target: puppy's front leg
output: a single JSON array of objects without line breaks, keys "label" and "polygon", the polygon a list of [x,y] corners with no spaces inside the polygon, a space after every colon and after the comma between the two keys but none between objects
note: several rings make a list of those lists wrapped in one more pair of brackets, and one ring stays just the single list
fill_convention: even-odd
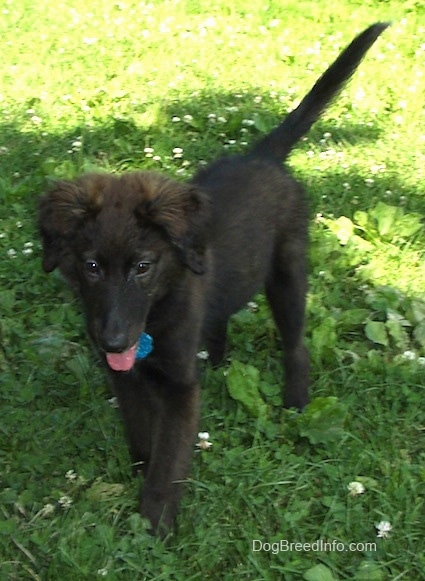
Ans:
[{"label": "puppy's front leg", "polygon": [[142,492],[140,509],[142,515],[148,518],[152,524],[153,530],[164,536],[173,526],[178,506],[183,490],[183,482],[188,474],[199,417],[199,388],[198,384],[186,386],[176,384],[170,385],[165,388],[157,387],[163,392],[158,394],[159,402],[158,412],[152,422],[152,441],[151,456]]},{"label": "puppy's front leg", "polygon": [[140,507],[141,514],[151,522],[153,531],[164,537],[173,526],[176,513],[183,488],[183,481],[187,476],[197,429],[199,416],[199,386],[196,380],[190,383],[177,382],[147,367],[142,372],[129,375],[117,374],[113,379],[115,390],[124,422],[133,463],[136,469],[141,468],[144,476]]}]

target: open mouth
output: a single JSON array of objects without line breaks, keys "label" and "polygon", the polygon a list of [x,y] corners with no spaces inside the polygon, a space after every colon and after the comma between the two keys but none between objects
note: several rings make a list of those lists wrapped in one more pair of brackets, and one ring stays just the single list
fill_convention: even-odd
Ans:
[{"label": "open mouth", "polygon": [[120,353],[106,353],[106,359],[110,368],[115,371],[123,371],[123,372],[131,370],[136,360],[144,359],[150,354],[153,349],[153,338],[148,334],[143,331],[138,341],[132,348]]},{"label": "open mouth", "polygon": [[109,366],[112,370],[117,371],[129,371],[133,366],[135,362],[138,343],[135,344],[135,345],[126,351],[119,353],[106,353],[106,359]]}]

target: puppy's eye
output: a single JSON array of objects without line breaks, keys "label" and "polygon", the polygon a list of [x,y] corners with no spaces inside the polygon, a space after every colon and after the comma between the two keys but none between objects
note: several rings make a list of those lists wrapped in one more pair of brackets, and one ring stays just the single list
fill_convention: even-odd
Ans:
[{"label": "puppy's eye", "polygon": [[100,274],[100,268],[97,262],[93,260],[87,260],[85,264],[85,268],[88,273],[96,276]]},{"label": "puppy's eye", "polygon": [[151,264],[150,262],[146,261],[142,261],[138,263],[136,267],[136,276],[142,276],[146,274],[150,270]]}]

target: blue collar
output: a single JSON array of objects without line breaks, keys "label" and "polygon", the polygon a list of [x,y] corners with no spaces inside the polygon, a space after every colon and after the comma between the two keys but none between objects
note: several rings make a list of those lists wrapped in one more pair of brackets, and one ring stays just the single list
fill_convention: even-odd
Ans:
[{"label": "blue collar", "polygon": [[142,333],[140,337],[136,353],[136,360],[140,360],[146,358],[150,354],[153,349],[153,340],[150,335],[146,333]]}]

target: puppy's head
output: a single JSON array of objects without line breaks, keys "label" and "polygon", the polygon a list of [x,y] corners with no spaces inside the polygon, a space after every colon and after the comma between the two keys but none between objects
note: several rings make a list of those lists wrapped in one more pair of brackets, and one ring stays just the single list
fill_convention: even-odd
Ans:
[{"label": "puppy's head", "polygon": [[204,274],[209,215],[208,198],[192,185],[179,183],[151,172],[133,172],[117,177],[104,174],[89,174],[72,181],[59,181],[40,201],[38,222],[43,246],[43,268],[48,273],[58,267],[68,282],[80,295],[86,315],[90,334],[99,348],[107,353],[124,353],[133,348],[144,329],[151,307],[181,281],[190,271],[196,274]]},{"label": "puppy's head", "polygon": [[117,210],[116,215],[126,213],[128,219],[136,218],[141,232],[148,227],[160,228],[163,234],[178,251],[181,261],[196,274],[203,274],[205,269],[204,261],[209,215],[209,205],[207,197],[192,185],[179,183],[153,172],[133,172],[117,177],[104,174],[88,174],[73,181],[58,181],[50,191],[40,199],[38,223],[43,245],[43,268],[47,273],[62,265],[63,259],[69,255],[70,249],[80,229],[91,222],[102,221],[97,215],[111,211],[111,206]]}]

